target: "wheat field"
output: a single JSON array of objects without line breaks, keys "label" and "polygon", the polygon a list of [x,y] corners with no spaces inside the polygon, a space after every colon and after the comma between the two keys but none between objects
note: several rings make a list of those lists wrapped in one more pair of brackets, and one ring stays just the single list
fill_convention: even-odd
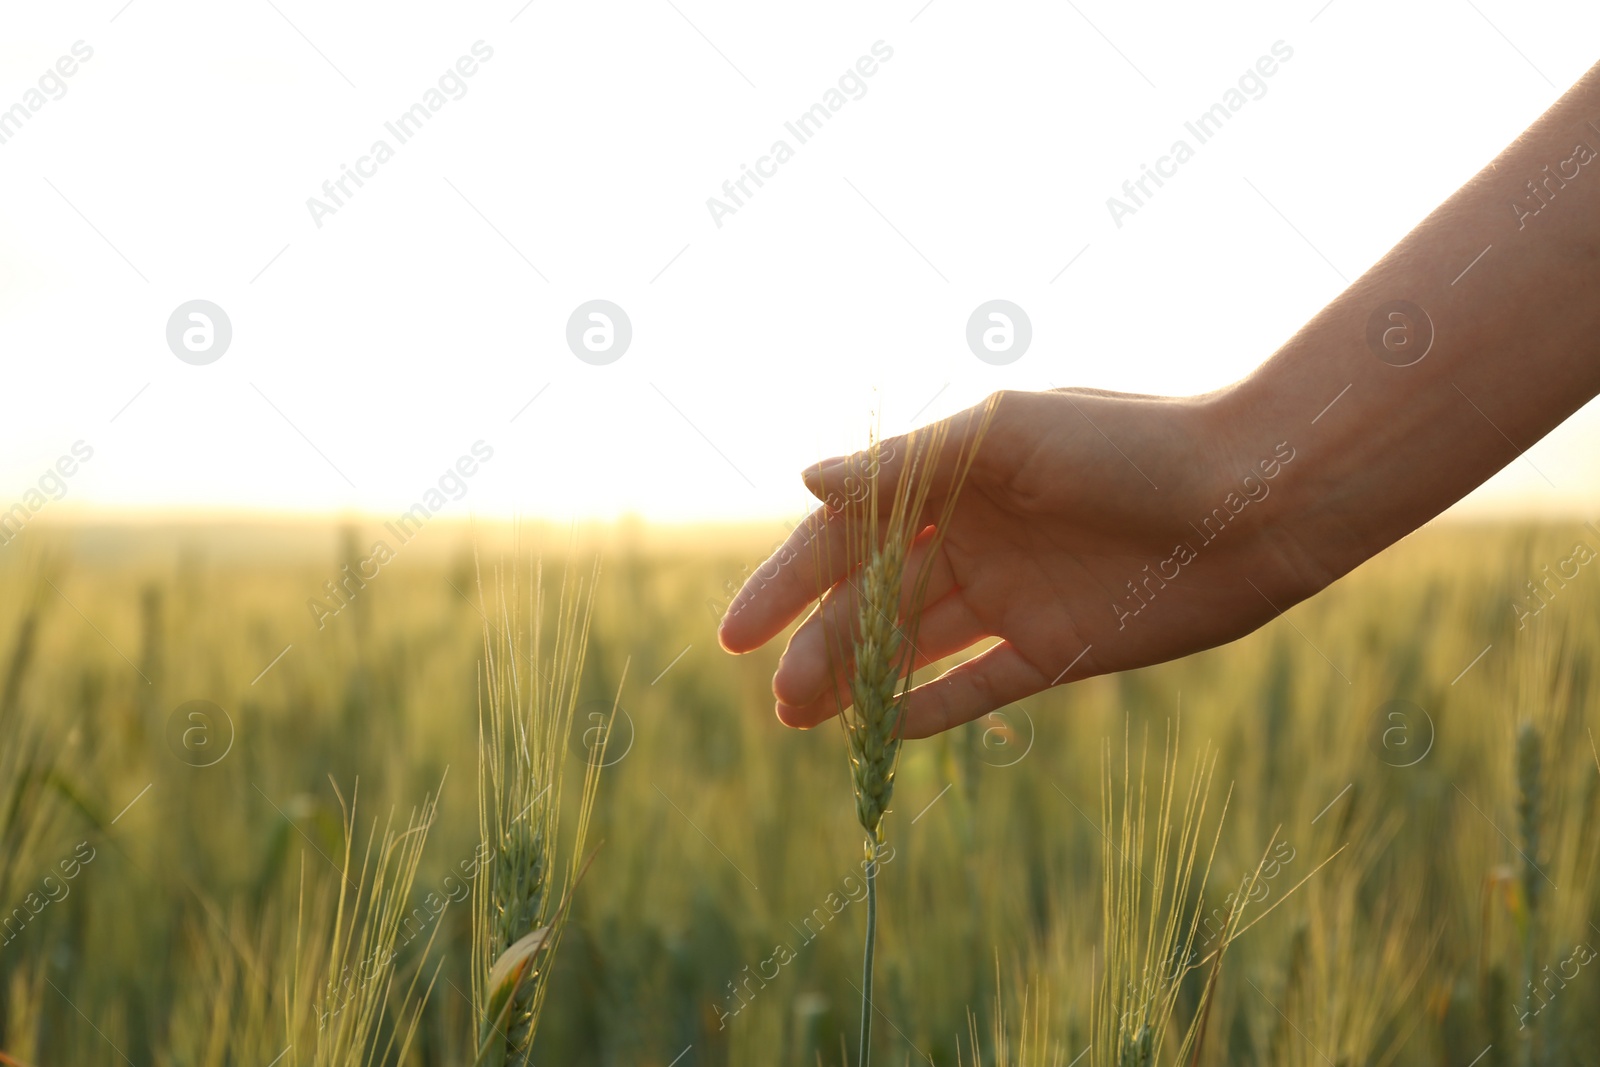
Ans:
[{"label": "wheat field", "polygon": [[[564,937],[540,963],[544,1001],[530,1062],[581,1065],[854,1064],[864,917],[861,834],[840,730],[787,731],[770,714],[775,648],[735,659],[716,647],[714,606],[771,539],[738,531],[671,535],[625,525],[598,531],[438,529],[327,613],[310,610],[374,536],[359,527],[186,527],[31,530],[0,557],[0,1064],[69,1065],[472,1064],[476,1057],[474,891],[499,858],[481,841],[478,779],[486,633],[497,635],[493,562],[541,563],[547,587],[594,590],[587,655],[574,679],[559,833],[572,834],[590,766],[602,764]],[[1596,896],[1600,626],[1589,530],[1578,525],[1433,525],[1247,639],[1176,662],[1055,690],[901,752],[880,870],[872,1052],[881,1064],[1110,1064],[1139,1062],[1138,1042],[1108,1048],[1120,1017],[1141,1018],[1155,996],[1167,1009],[1146,1063],[1511,1065],[1592,1063],[1600,1040],[1600,896]],[[1177,816],[1190,795],[1204,798],[1194,876],[1171,891]],[[1146,904],[1107,907],[1107,891],[1148,902],[1160,882],[1171,909],[1153,918]],[[1163,947],[1136,969],[1125,951],[1148,928]],[[1130,833],[1129,799],[1149,793],[1151,825]],[[1183,932],[1181,957],[1159,935],[1168,918]],[[1170,819],[1156,818],[1166,788],[1179,796]],[[1201,1040],[1180,1041],[1203,1014]]]}]

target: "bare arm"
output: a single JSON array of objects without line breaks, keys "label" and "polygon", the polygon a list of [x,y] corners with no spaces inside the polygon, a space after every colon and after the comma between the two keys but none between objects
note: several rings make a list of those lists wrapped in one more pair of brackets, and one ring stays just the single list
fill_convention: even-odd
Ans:
[{"label": "bare arm", "polygon": [[[1304,441],[1282,527],[1305,551],[1309,594],[1406,534],[1471,491],[1600,392],[1600,70],[1597,65],[1519,138],[1328,306],[1258,370],[1218,398],[1215,415],[1222,424],[1253,424],[1255,437]],[[1390,318],[1381,309],[1403,299],[1426,314]]]},{"label": "bare arm", "polygon": [[[1159,662],[1236,639],[1324,587],[1461,498],[1600,392],[1600,67],[1594,68],[1496,160],[1442,205],[1244,381],[1205,397],[1160,398],[1079,389],[1006,394],[931,567],[917,660],[930,663],[997,636],[1001,643],[912,691],[905,728],[908,737],[936,733],[1053,685]],[[838,516],[820,508],[734,600],[719,632],[726,649],[745,653],[774,638],[827,587],[830,597],[793,635],[773,680],[779,718],[792,726],[814,726],[839,710],[838,678],[831,676],[824,633],[854,610],[846,560],[819,574],[812,539],[836,536]],[[820,499],[839,499],[851,468],[840,463],[806,477]],[[951,420],[970,424],[976,408]]]}]

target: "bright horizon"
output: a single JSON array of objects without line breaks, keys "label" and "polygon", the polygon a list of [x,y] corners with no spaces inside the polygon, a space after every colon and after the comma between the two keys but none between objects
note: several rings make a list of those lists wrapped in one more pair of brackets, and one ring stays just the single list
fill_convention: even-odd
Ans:
[{"label": "bright horizon", "polygon": [[[393,518],[426,496],[481,441],[493,454],[441,491],[440,521],[526,517],[558,523],[637,516],[653,525],[793,523],[812,505],[797,476],[807,462],[861,447],[876,415],[889,434],[953,413],[997,389],[1079,385],[1176,395],[1212,390],[1247,373],[1509,142],[1589,67],[1600,11],[1571,4],[1529,25],[1509,3],[1431,3],[1400,12],[1359,0],[1133,13],[1103,4],[977,12],[943,0],[875,11],[825,4],[799,23],[729,5],[637,3],[625,18],[516,0],[385,23],[366,12],[265,5],[241,18],[189,2],[186,19],[144,18],[144,3],[118,0],[85,11],[21,10],[0,50],[0,109],[27,108],[0,144],[0,186],[16,209],[0,221],[0,338],[14,405],[0,429],[0,513],[40,491],[37,522]],[[1447,515],[1600,515],[1600,409],[1592,403]],[[985,363],[966,344],[968,316],[994,298],[1021,305],[1032,324],[1031,347],[1008,365]],[[581,360],[567,345],[568,319],[592,299],[623,307],[633,339],[614,363]],[[183,362],[168,345],[169,318],[194,299],[222,307],[233,337],[214,363]],[[1149,166],[1169,175],[1128,214],[1107,205]],[[1189,125],[1233,90],[1245,102],[1202,143]],[[78,441],[94,451],[68,475],[40,484]],[[793,124],[819,102],[831,116],[802,139]],[[746,166],[767,175],[727,211]],[[368,173],[328,210],[346,167]],[[410,131],[393,126],[416,105],[434,109]],[[1164,164],[1180,138],[1193,156]]]}]

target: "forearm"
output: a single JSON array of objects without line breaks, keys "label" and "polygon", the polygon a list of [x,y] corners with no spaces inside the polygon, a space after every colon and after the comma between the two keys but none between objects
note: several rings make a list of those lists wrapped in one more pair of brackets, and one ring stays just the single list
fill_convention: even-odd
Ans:
[{"label": "forearm", "polygon": [[[1517,140],[1312,320],[1250,377],[1218,395],[1213,406],[1217,433],[1236,442],[1242,455],[1269,442],[1288,441],[1298,453],[1277,512],[1281,545],[1308,587],[1283,592],[1306,596],[1436,515],[1514,459],[1600,391],[1600,71],[1597,65]],[[1422,309],[1395,319],[1382,312],[1398,300]]]}]

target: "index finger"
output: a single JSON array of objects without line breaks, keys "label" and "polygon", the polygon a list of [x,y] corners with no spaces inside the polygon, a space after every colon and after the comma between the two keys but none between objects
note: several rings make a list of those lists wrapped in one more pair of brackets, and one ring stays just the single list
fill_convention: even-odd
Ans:
[{"label": "index finger", "polygon": [[812,512],[765,562],[753,572],[731,602],[719,625],[718,640],[725,650],[738,654],[755,650],[777,635],[823,592],[841,579],[858,562],[852,558],[844,515],[821,507]]},{"label": "index finger", "polygon": [[[864,549],[859,522],[860,513],[875,508],[885,514],[894,507],[899,485],[909,473],[925,471],[932,485],[912,526],[930,523],[974,459],[977,440],[983,435],[1000,403],[1000,393],[982,403],[941,422],[883,441],[865,452],[816,465],[802,475],[809,489],[824,501],[749,578],[732,601],[718,627],[718,641],[726,651],[738,654],[754,650],[776,636],[804,609],[858,566]],[[889,487],[887,492],[875,491],[880,484]]]}]

